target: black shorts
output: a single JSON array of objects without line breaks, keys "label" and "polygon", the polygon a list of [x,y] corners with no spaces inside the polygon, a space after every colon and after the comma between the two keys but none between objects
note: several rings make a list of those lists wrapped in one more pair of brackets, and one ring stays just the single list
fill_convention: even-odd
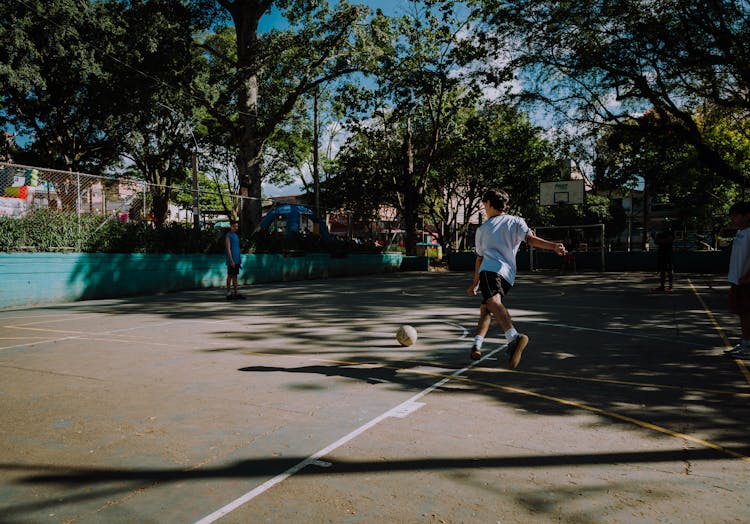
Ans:
[{"label": "black shorts", "polygon": [[657,269],[660,271],[673,271],[673,258],[671,252],[658,252],[657,257]]},{"label": "black shorts", "polygon": [[484,303],[495,295],[500,294],[501,298],[505,296],[512,286],[498,273],[487,271],[481,271],[479,275],[479,286],[483,299],[482,303]]},{"label": "black shorts", "polygon": [[237,276],[239,273],[241,266],[241,264],[235,264],[234,268],[233,266],[227,265],[227,270],[228,276]]},{"label": "black shorts", "polygon": [[729,305],[730,312],[742,316],[750,314],[750,284],[738,285],[734,284],[730,284]]}]

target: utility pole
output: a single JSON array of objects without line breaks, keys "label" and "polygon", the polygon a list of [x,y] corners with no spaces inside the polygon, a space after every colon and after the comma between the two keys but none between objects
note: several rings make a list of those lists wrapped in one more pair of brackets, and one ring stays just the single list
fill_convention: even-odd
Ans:
[{"label": "utility pole", "polygon": [[194,231],[197,235],[200,229],[200,217],[199,194],[197,159],[197,155],[195,151],[192,155],[192,184],[193,206],[193,223]]},{"label": "utility pole", "polygon": [[313,176],[314,198],[314,211],[313,215],[315,220],[314,227],[316,233],[319,233],[320,221],[320,184],[319,161],[319,124],[318,101],[319,88],[316,86],[313,95],[314,130],[313,131]]}]

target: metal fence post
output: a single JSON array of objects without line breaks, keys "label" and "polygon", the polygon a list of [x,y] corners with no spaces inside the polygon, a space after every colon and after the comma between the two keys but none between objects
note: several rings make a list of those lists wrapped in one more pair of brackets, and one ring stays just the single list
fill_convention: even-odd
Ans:
[{"label": "metal fence post", "polygon": [[76,203],[77,225],[77,239],[76,246],[79,253],[81,250],[81,236],[82,232],[81,221],[81,210],[82,206],[81,197],[81,188],[80,173],[76,173]]}]

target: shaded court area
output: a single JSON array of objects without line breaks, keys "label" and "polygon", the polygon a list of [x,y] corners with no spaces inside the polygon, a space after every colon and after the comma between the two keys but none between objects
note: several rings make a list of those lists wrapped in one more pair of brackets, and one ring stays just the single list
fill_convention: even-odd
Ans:
[{"label": "shaded court area", "polygon": [[[728,285],[717,275],[679,275],[674,294],[649,292],[658,282],[654,273],[521,274],[506,301],[518,329],[532,339],[517,371],[505,371],[501,332],[493,325],[482,362],[468,361],[480,299],[466,296],[470,273],[401,273],[378,276],[270,284],[244,288],[245,301],[226,302],[221,289],[0,311],[0,519],[3,523],[414,522],[518,523],[537,522],[748,522],[750,515],[745,495],[750,491],[750,375],[744,362],[723,356],[723,350],[739,336],[739,321],[726,311]],[[416,326],[420,339],[410,348],[399,347],[394,334],[402,323]]]}]

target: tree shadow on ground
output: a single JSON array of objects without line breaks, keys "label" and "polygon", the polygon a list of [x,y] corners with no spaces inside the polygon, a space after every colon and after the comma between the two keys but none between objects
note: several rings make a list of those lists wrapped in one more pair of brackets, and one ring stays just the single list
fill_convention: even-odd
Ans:
[{"label": "tree shadow on ground", "polygon": [[[316,460],[308,457],[296,456],[236,461],[222,466],[185,469],[173,468],[124,468],[86,467],[78,468],[8,463],[0,464],[0,471],[20,474],[15,483],[36,486],[49,485],[69,490],[66,497],[7,505],[3,508],[4,522],[11,523],[16,516],[19,522],[25,521],[24,515],[40,510],[49,511],[52,507],[59,511],[65,506],[103,497],[112,497],[140,487],[216,479],[268,479],[292,470],[299,476],[323,476],[407,472],[445,472],[453,470],[521,469],[545,471],[552,468],[586,465],[636,464],[641,465],[667,463],[686,460],[685,450],[660,450],[653,451],[527,455],[521,456],[422,458],[394,460],[354,461],[337,458],[334,454],[325,458],[331,465],[324,468],[318,467]],[[726,459],[721,453],[709,448],[690,451],[690,461],[708,461]],[[639,498],[648,498],[649,494],[639,491]],[[585,485],[576,488],[579,492],[588,490]],[[742,452],[750,453],[750,446]],[[615,483],[609,489],[618,489]]]}]

